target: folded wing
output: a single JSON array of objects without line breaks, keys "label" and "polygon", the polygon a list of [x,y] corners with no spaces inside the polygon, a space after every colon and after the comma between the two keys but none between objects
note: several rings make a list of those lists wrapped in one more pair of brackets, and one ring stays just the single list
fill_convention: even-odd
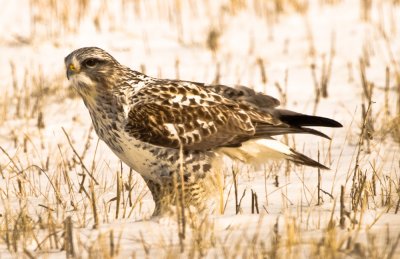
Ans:
[{"label": "folded wing", "polygon": [[[181,147],[185,150],[197,150],[202,151],[214,149],[224,150],[224,152],[234,158],[242,160],[253,153],[257,153],[250,162],[264,161],[269,156],[289,159],[297,163],[324,168],[324,166],[313,160],[273,141],[272,136],[293,133],[306,133],[328,138],[324,133],[304,126],[341,127],[341,124],[328,118],[306,115],[286,110],[276,109],[279,104],[277,100],[269,96],[255,92],[251,89],[242,86],[235,88],[219,85],[207,85],[191,82],[170,80],[172,81],[155,82],[140,90],[135,96],[125,124],[125,130],[133,137],[142,141],[158,146],[177,149]],[[238,148],[235,150],[229,148]]]}]

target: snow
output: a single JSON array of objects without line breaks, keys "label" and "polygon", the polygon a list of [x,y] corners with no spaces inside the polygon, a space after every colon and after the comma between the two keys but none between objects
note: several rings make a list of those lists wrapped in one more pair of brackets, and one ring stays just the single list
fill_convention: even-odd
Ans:
[{"label": "snow", "polygon": [[[62,258],[67,255],[61,248],[63,242],[50,242],[48,236],[57,235],[60,240],[66,217],[72,217],[75,249],[84,257],[103,253],[109,245],[111,232],[118,248],[118,256],[164,256],[181,254],[176,217],[150,218],[154,205],[142,179],[121,163],[92,130],[90,117],[82,102],[69,87],[65,74],[64,57],[77,48],[96,45],[108,51],[123,64],[155,77],[174,78],[211,83],[218,77],[218,83],[247,85],[282,100],[286,96],[284,108],[310,114],[314,111],[315,85],[311,67],[314,63],[318,83],[333,54],[327,98],[320,98],[315,114],[339,120],[345,127],[323,130],[333,141],[304,135],[288,136],[289,146],[317,160],[318,150],[321,162],[330,167],[330,171],[321,171],[321,189],[333,196],[322,193],[322,204],[318,206],[317,169],[271,162],[258,171],[240,164],[232,165],[239,172],[238,199],[246,189],[239,215],[235,213],[234,189],[232,185],[231,162],[227,161],[224,201],[227,205],[223,214],[215,213],[192,221],[193,227],[187,226],[186,249],[182,256],[189,257],[191,248],[207,257],[251,256],[255,252],[273,251],[274,237],[279,236],[284,240],[277,249],[279,255],[310,257],[318,245],[347,257],[359,252],[380,251],[395,241],[400,232],[400,216],[394,211],[399,198],[399,144],[390,133],[389,125],[399,108],[400,42],[400,6],[388,1],[373,1],[369,20],[361,20],[360,1],[310,1],[304,15],[291,7],[279,14],[265,1],[246,1],[245,7],[232,10],[233,1],[113,1],[90,0],[81,18],[78,11],[85,9],[76,1],[66,8],[60,0],[52,6],[45,1],[31,0],[12,1],[0,0],[2,11],[0,18],[0,81],[2,93],[0,97],[0,152],[0,258],[12,258],[29,253],[35,256]],[[339,228],[340,187],[345,186],[345,209],[350,211],[353,172],[356,165],[359,139],[362,122],[362,103],[369,105],[364,97],[360,69],[361,57],[367,64],[365,74],[368,81],[374,84],[371,110],[375,132],[369,144],[364,143],[358,161],[360,172],[367,175],[361,209],[349,215],[358,222],[353,225],[346,216],[345,228]],[[31,230],[19,230],[27,235],[18,239],[17,253],[7,246],[6,233],[20,224],[21,214],[33,222]],[[118,177],[122,179],[123,186],[131,186],[132,194],[124,189],[118,219],[115,215]],[[218,47],[214,54],[207,46],[207,38],[212,27],[219,31]],[[260,214],[251,214],[251,190],[257,194]],[[92,227],[97,221],[92,213],[92,189],[95,196],[99,220],[97,229]],[[385,114],[386,67],[389,67],[388,114]],[[331,238],[354,245],[332,248],[336,243],[321,245]],[[263,62],[267,79],[264,83],[260,70],[259,59]],[[92,184],[85,170],[91,171],[98,184]],[[73,153],[73,148],[82,156],[85,169]],[[38,128],[38,118],[41,111],[44,127]],[[128,206],[130,194],[135,206]],[[394,255],[400,256],[398,246]],[[278,83],[285,95],[277,88]]]}]

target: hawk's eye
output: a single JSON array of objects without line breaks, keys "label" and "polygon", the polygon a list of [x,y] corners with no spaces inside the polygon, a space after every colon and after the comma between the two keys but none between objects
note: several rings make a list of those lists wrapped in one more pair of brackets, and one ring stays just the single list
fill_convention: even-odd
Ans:
[{"label": "hawk's eye", "polygon": [[94,67],[98,64],[99,64],[100,61],[97,59],[86,59],[83,63],[84,66],[88,68],[92,68]]}]

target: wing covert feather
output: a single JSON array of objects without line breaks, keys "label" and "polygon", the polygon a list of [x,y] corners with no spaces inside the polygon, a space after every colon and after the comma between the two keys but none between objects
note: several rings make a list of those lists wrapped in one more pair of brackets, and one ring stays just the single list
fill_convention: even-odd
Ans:
[{"label": "wing covert feather", "polygon": [[150,99],[144,98],[134,103],[129,112],[125,126],[125,131],[135,138],[148,143],[159,146],[173,148],[179,148],[181,144],[185,150],[208,150],[213,148],[231,146],[238,146],[242,142],[251,138],[255,132],[250,116],[234,102],[211,92],[202,93],[204,90],[195,85],[185,87],[181,85],[175,85],[173,90],[166,86],[162,94],[152,95]]}]

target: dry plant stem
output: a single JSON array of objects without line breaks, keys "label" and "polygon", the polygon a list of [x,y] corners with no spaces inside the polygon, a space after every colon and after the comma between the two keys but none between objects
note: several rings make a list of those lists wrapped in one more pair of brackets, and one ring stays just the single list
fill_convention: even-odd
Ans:
[{"label": "dry plant stem", "polygon": [[[96,168],[96,156],[97,154],[100,141],[100,140],[98,137],[96,144],[93,156],[92,162],[91,164],[91,168],[90,172],[94,172]],[[90,133],[88,136],[89,138]]]},{"label": "dry plant stem", "polygon": [[366,123],[366,128],[363,135],[364,141],[365,139],[367,150],[366,148],[366,153],[370,154],[371,152],[370,144],[370,140],[372,136],[372,130],[371,121],[368,117],[367,113],[366,112],[365,105],[363,104],[361,105],[362,109],[362,118],[363,122],[365,119]]},{"label": "dry plant stem", "polygon": [[62,248],[66,251],[67,257],[67,258],[71,257],[75,257],[75,251],[74,244],[73,239],[74,241],[73,230],[73,225],[72,221],[71,216],[68,216],[65,221],[64,224],[64,248]]},{"label": "dry plant stem", "polygon": [[35,259],[37,257],[35,255],[31,253],[32,252],[27,249],[25,247],[23,250],[25,255],[29,258],[31,259]]},{"label": "dry plant stem", "polygon": [[387,121],[390,116],[389,98],[390,79],[390,69],[388,65],[385,70],[385,86],[384,93],[385,91],[384,111],[385,117],[384,121]]},{"label": "dry plant stem", "polygon": [[177,36],[178,36],[177,40],[181,43],[184,43],[184,32],[183,28],[184,28],[183,24],[182,13],[182,4],[181,0],[175,0],[175,5],[176,11],[174,16],[176,20],[175,21],[178,33]]},{"label": "dry plant stem", "polygon": [[[395,214],[397,214],[399,210],[400,206],[400,178],[399,180],[399,184],[397,192],[398,196],[398,199],[397,204],[395,210]],[[399,162],[400,164],[400,161]]]},{"label": "dry plant stem", "polygon": [[316,52],[314,39],[312,29],[309,20],[306,16],[302,16],[304,17],[304,22],[306,29],[307,38],[309,46],[309,56],[313,59],[315,59]]},{"label": "dry plant stem", "polygon": [[235,213],[238,214],[240,210],[240,207],[238,197],[238,185],[237,185],[238,183],[237,174],[236,170],[232,167],[233,182],[234,186],[235,203]]},{"label": "dry plant stem", "polygon": [[[356,199],[352,198],[353,204],[353,210],[356,214],[357,211],[357,208],[360,203],[361,201],[362,203],[362,198],[361,198],[364,192],[364,189],[366,181],[366,173],[359,181],[359,188],[357,188],[356,193],[357,194]],[[361,205],[362,207],[362,204]]]},{"label": "dry plant stem", "polygon": [[369,21],[370,19],[371,14],[372,0],[364,0],[360,1],[360,12],[361,16],[360,18],[365,21]]},{"label": "dry plant stem", "polygon": [[341,188],[340,197],[340,226],[343,230],[345,227],[345,209],[344,198],[345,188],[342,184]]},{"label": "dry plant stem", "polygon": [[367,121],[368,116],[369,118],[371,103],[369,103],[363,123],[359,137],[359,141],[358,141],[356,157],[355,161],[355,165],[353,173],[352,182],[351,192],[352,202],[352,209],[355,210],[354,205],[354,199],[356,195],[358,185],[357,185],[359,177],[359,161],[363,144],[364,137],[363,137],[365,133]]},{"label": "dry plant stem", "polygon": [[[62,195],[60,193],[58,188],[56,188],[47,173],[43,169],[36,165],[34,165],[30,166],[36,168],[45,175],[53,189],[55,193],[57,202],[60,204],[63,204],[63,200],[61,199]],[[27,169],[29,169],[28,167]]]},{"label": "dry plant stem", "polygon": [[115,219],[118,219],[119,215],[120,206],[121,200],[121,194],[123,185],[122,184],[122,175],[121,177],[122,171],[122,162],[121,164],[121,171],[118,171],[117,174],[117,189],[116,204]]},{"label": "dry plant stem", "polygon": [[328,97],[328,87],[331,75],[332,68],[333,64],[333,60],[335,56],[335,42],[336,34],[332,31],[331,40],[331,46],[330,50],[328,64],[326,61],[326,57],[324,54],[322,57],[322,65],[320,73],[320,80],[317,79],[316,66],[315,55],[311,55],[313,61],[310,67],[311,68],[312,78],[314,83],[315,95],[313,111],[313,114],[316,114],[317,108],[320,101],[321,95],[324,99]]},{"label": "dry plant stem", "polygon": [[241,197],[239,201],[238,207],[239,213],[241,209],[241,205],[246,193],[246,189],[244,189],[244,190]]},{"label": "dry plant stem", "polygon": [[316,66],[314,62],[310,67],[311,68],[312,76],[314,83],[315,96],[314,101],[313,113],[315,116],[317,108],[320,101],[321,92],[317,78],[316,73]]},{"label": "dry plant stem", "polygon": [[128,182],[128,188],[127,186],[128,192],[128,196],[129,206],[132,207],[132,191],[135,185],[135,184],[132,183],[133,169],[130,168]]},{"label": "dry plant stem", "polygon": [[325,58],[324,60],[324,64],[323,68],[324,68],[321,73],[321,89],[323,99],[328,97],[328,86],[331,75],[332,68],[333,62],[334,57],[336,52],[335,49],[335,44],[336,36],[335,32],[332,32],[331,39],[331,46],[329,56],[329,61],[327,67],[325,67]]},{"label": "dry plant stem", "polygon": [[209,50],[211,51],[213,60],[216,61],[217,59],[217,54],[219,46],[219,39],[221,35],[221,34],[217,28],[212,27],[209,30],[206,42],[206,44]]},{"label": "dry plant stem", "polygon": [[230,184],[230,186],[228,192],[226,196],[225,203],[224,205],[222,214],[224,214],[225,210],[226,212],[226,208],[228,204],[228,203],[232,188],[234,185],[235,184]]},{"label": "dry plant stem", "polygon": [[221,75],[220,68],[220,64],[218,61],[216,64],[216,69],[215,76],[213,82],[213,84],[219,84],[220,82]]},{"label": "dry plant stem", "polygon": [[183,145],[180,145],[180,150],[179,154],[180,162],[180,168],[179,172],[180,174],[180,188],[176,188],[178,192],[179,198],[178,200],[177,198],[177,209],[179,229],[179,238],[181,250],[182,253],[184,250],[184,241],[186,234],[186,224],[185,211],[184,194],[185,190],[184,181],[184,162]]},{"label": "dry plant stem", "polygon": [[19,167],[14,160],[3,147],[0,146],[0,150],[6,155],[9,160],[13,165],[15,169],[16,170],[20,173],[24,172],[22,171],[24,170],[19,168]]},{"label": "dry plant stem", "polygon": [[[321,190],[321,172],[319,167],[318,169],[318,175],[317,192],[317,206],[321,205],[322,199],[320,192]],[[318,161],[317,159],[318,163],[320,159],[320,153],[318,149]]]},{"label": "dry plant stem", "polygon": [[362,108],[362,118],[366,128],[363,136],[367,143],[367,152],[370,153],[370,140],[372,136],[374,129],[372,120],[370,116],[372,107],[370,107],[371,106],[374,87],[374,84],[368,81],[366,77],[366,61],[368,58],[367,54],[365,54],[365,57],[360,59],[360,71],[363,90],[364,95],[363,96],[367,101],[369,104],[369,113],[368,114],[365,110],[364,100],[363,98]]},{"label": "dry plant stem", "polygon": [[133,212],[137,205],[141,203],[144,196],[148,193],[148,189],[147,187],[143,187],[143,189],[139,193],[132,206],[131,205],[131,209],[129,213],[128,214],[127,218],[130,218]]},{"label": "dry plant stem", "polygon": [[[264,85],[267,83],[267,78],[265,70],[264,62],[262,58],[258,58],[257,61],[257,63],[259,67],[261,76],[261,80]],[[266,90],[265,88],[264,91]]]},{"label": "dry plant stem", "polygon": [[96,229],[99,227],[99,220],[98,215],[96,201],[97,203],[97,198],[94,190],[94,186],[93,181],[90,181],[91,200],[92,210],[94,221],[94,223],[93,228]]},{"label": "dry plant stem", "polygon": [[[88,131],[88,133],[86,141],[84,146],[84,150],[82,152],[81,158],[83,159],[86,155],[90,147],[92,138],[91,136],[91,132],[92,132],[94,128],[93,129],[93,125],[91,125]],[[100,140],[98,138],[97,145]],[[93,160],[94,162],[94,157]]]},{"label": "dry plant stem", "polygon": [[178,79],[180,78],[179,66],[180,64],[179,58],[176,58],[175,63],[175,78]]},{"label": "dry plant stem", "polygon": [[397,115],[399,119],[400,117],[400,71],[398,75],[397,74],[398,79],[397,90]]},{"label": "dry plant stem", "polygon": [[86,178],[86,174],[83,174],[82,177],[82,179],[80,183],[79,184],[80,187],[78,192],[81,193],[81,192],[85,192],[87,195],[87,192],[84,185]]},{"label": "dry plant stem", "polygon": [[251,191],[251,212],[253,215],[256,211],[257,214],[259,214],[258,199],[258,195],[257,197],[256,191],[255,193],[252,189]]},{"label": "dry plant stem", "polygon": [[82,159],[77,152],[73,146],[69,137],[64,128],[62,126],[62,129],[68,141],[68,142],[74,153],[77,157],[79,160],[81,165],[85,172],[89,175],[96,185],[100,185],[99,184],[93,175],[89,171],[86,167],[82,160]]},{"label": "dry plant stem", "polygon": [[[372,98],[373,88],[373,84],[368,81],[366,77],[366,66],[368,57],[367,56],[365,57],[360,59],[359,64],[360,62],[360,71],[361,79],[363,90],[364,95],[368,102],[371,102]],[[366,53],[365,55],[367,55]]]},{"label": "dry plant stem", "polygon": [[285,89],[283,89],[279,82],[275,82],[275,84],[274,84],[279,93],[280,97],[279,99],[280,101],[280,105],[283,107],[285,107],[287,103],[287,84],[289,73],[288,74],[288,69],[285,70],[285,74],[284,83]]},{"label": "dry plant stem", "polygon": [[393,244],[387,257],[389,259],[394,258],[397,247],[400,242],[400,234],[398,234],[398,235],[395,242]]},{"label": "dry plant stem", "polygon": [[392,62],[395,73],[398,86],[400,87],[400,64],[397,57],[392,48],[391,40],[390,39],[385,31],[381,30],[381,35],[385,41],[387,51],[390,58],[391,63]]},{"label": "dry plant stem", "polygon": [[11,243],[11,239],[10,232],[11,234],[10,223],[9,215],[8,211],[10,211],[9,204],[6,204],[5,200],[4,200],[3,196],[1,196],[4,210],[4,218],[5,228],[4,233],[5,231],[5,237],[2,237],[4,240],[6,244],[7,248],[7,250],[12,251]]},{"label": "dry plant stem", "polygon": [[109,256],[112,258],[114,256],[115,252],[114,234],[114,232],[112,229],[109,233]]}]

